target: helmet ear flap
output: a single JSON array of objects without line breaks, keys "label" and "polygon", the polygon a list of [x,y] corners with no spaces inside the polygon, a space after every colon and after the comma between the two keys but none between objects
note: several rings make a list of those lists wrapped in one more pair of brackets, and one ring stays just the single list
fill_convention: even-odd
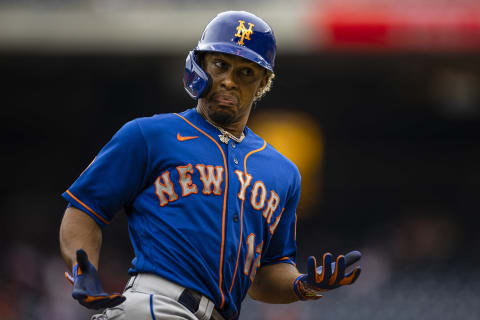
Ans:
[{"label": "helmet ear flap", "polygon": [[192,98],[196,100],[206,96],[211,88],[212,84],[211,78],[201,67],[198,63],[196,59],[196,51],[190,51],[186,59],[186,63],[184,75],[183,79],[184,87],[186,91]]},{"label": "helmet ear flap", "polygon": [[211,77],[208,73],[205,72],[207,79],[205,88],[200,95],[199,98],[203,98],[207,96],[212,87],[213,81]]}]

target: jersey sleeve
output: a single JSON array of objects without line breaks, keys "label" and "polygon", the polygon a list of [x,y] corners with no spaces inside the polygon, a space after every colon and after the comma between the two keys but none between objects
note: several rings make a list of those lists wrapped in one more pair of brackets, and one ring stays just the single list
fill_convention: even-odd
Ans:
[{"label": "jersey sleeve", "polygon": [[297,248],[296,243],[296,210],[300,196],[300,177],[299,173],[297,181],[294,185],[291,197],[287,200],[286,205],[281,217],[278,225],[272,237],[269,245],[264,255],[262,256],[261,265],[266,265],[278,263],[289,263],[295,265],[296,263],[296,252]]},{"label": "jersey sleeve", "polygon": [[93,161],[69,188],[61,195],[72,205],[88,214],[102,227],[110,223],[115,213],[132,202],[145,183],[147,166],[147,157],[146,144],[137,120],[133,120],[124,125],[101,150]]}]

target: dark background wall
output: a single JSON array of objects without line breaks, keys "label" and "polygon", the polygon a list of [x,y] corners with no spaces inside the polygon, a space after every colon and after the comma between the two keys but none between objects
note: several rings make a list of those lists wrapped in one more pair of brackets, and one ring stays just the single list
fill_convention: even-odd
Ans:
[{"label": "dark background wall", "polygon": [[[460,319],[478,319],[480,312],[478,308],[480,281],[476,266],[479,262],[480,237],[477,231],[480,196],[480,59],[477,54],[351,54],[325,53],[298,55],[280,55],[277,60],[276,79],[273,91],[259,103],[252,117],[261,112],[299,111],[314,120],[323,131],[324,149],[317,203],[298,221],[299,269],[303,268],[306,257],[328,251],[340,253],[355,249],[362,250],[364,272],[356,286],[332,293],[313,306],[300,303],[273,309],[247,300],[243,313],[245,319]],[[178,112],[195,105],[184,92],[181,80],[184,63],[184,56],[154,55],[64,55],[12,54],[2,53],[0,59],[2,120],[1,133],[2,145],[0,195],[0,249],[3,256],[0,268],[0,279],[7,290],[0,294],[0,319],[85,319],[86,312],[69,299],[70,289],[62,277],[65,270],[59,257],[58,230],[65,204],[60,195],[74,180],[121,125],[132,118],[166,112]],[[120,291],[128,276],[126,272],[132,257],[124,217],[120,213],[113,224],[106,229],[100,271],[108,289]]]}]

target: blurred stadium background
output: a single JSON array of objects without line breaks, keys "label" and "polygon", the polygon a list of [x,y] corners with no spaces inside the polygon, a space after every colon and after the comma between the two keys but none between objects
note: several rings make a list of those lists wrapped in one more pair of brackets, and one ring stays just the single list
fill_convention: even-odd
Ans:
[{"label": "blurred stadium background", "polygon": [[[58,249],[58,230],[65,204],[60,196],[117,129],[131,118],[166,112],[178,112],[195,105],[184,92],[181,82],[186,54],[195,46],[205,25],[220,11],[244,9],[265,18],[274,28],[278,42],[277,75],[272,92],[258,104],[249,125],[298,164],[304,178],[298,225],[298,264],[301,271],[307,256],[330,251],[336,254],[359,248],[363,253],[363,273],[356,285],[329,293],[319,302],[274,306],[245,301],[241,319],[293,320],[314,319],[336,320],[349,319],[480,319],[479,226],[480,182],[480,4],[479,0],[304,0],[300,1],[246,0],[242,1],[196,0],[85,0],[0,0],[0,66],[2,115],[1,210],[0,319],[87,319],[90,313],[70,299],[71,289],[62,276],[65,268]],[[100,272],[106,289],[122,291],[132,255],[124,218],[120,213],[105,233]]]}]

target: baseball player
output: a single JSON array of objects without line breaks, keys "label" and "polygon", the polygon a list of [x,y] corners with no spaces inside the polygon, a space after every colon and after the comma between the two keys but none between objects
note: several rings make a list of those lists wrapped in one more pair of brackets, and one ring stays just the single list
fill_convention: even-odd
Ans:
[{"label": "baseball player", "polygon": [[[329,253],[324,254],[318,267],[315,257],[308,258],[306,274],[300,273],[295,266],[296,248],[296,209],[300,194],[300,176],[296,166],[246,126],[254,102],[270,89],[273,73],[276,45],[273,31],[267,23],[251,13],[230,11],[218,14],[207,26],[196,48],[187,55],[184,77],[185,90],[197,103],[196,107],[179,113],[156,115],[152,117],[136,119],[124,125],[103,148],[89,166],[62,196],[69,202],[60,227],[60,245],[62,254],[71,272],[65,274],[73,284],[72,297],[86,307],[94,309],[106,308],[102,314],[96,315],[91,319],[235,319],[239,318],[241,303],[247,293],[254,299],[270,303],[289,303],[294,301],[319,299],[322,292],[353,283],[360,274],[360,267],[348,273],[346,268],[360,259],[358,250],[335,258]],[[108,225],[117,211],[122,208],[127,212],[129,234],[135,253],[129,272],[131,276],[123,294],[108,294],[103,291],[97,272],[103,227]]]}]

